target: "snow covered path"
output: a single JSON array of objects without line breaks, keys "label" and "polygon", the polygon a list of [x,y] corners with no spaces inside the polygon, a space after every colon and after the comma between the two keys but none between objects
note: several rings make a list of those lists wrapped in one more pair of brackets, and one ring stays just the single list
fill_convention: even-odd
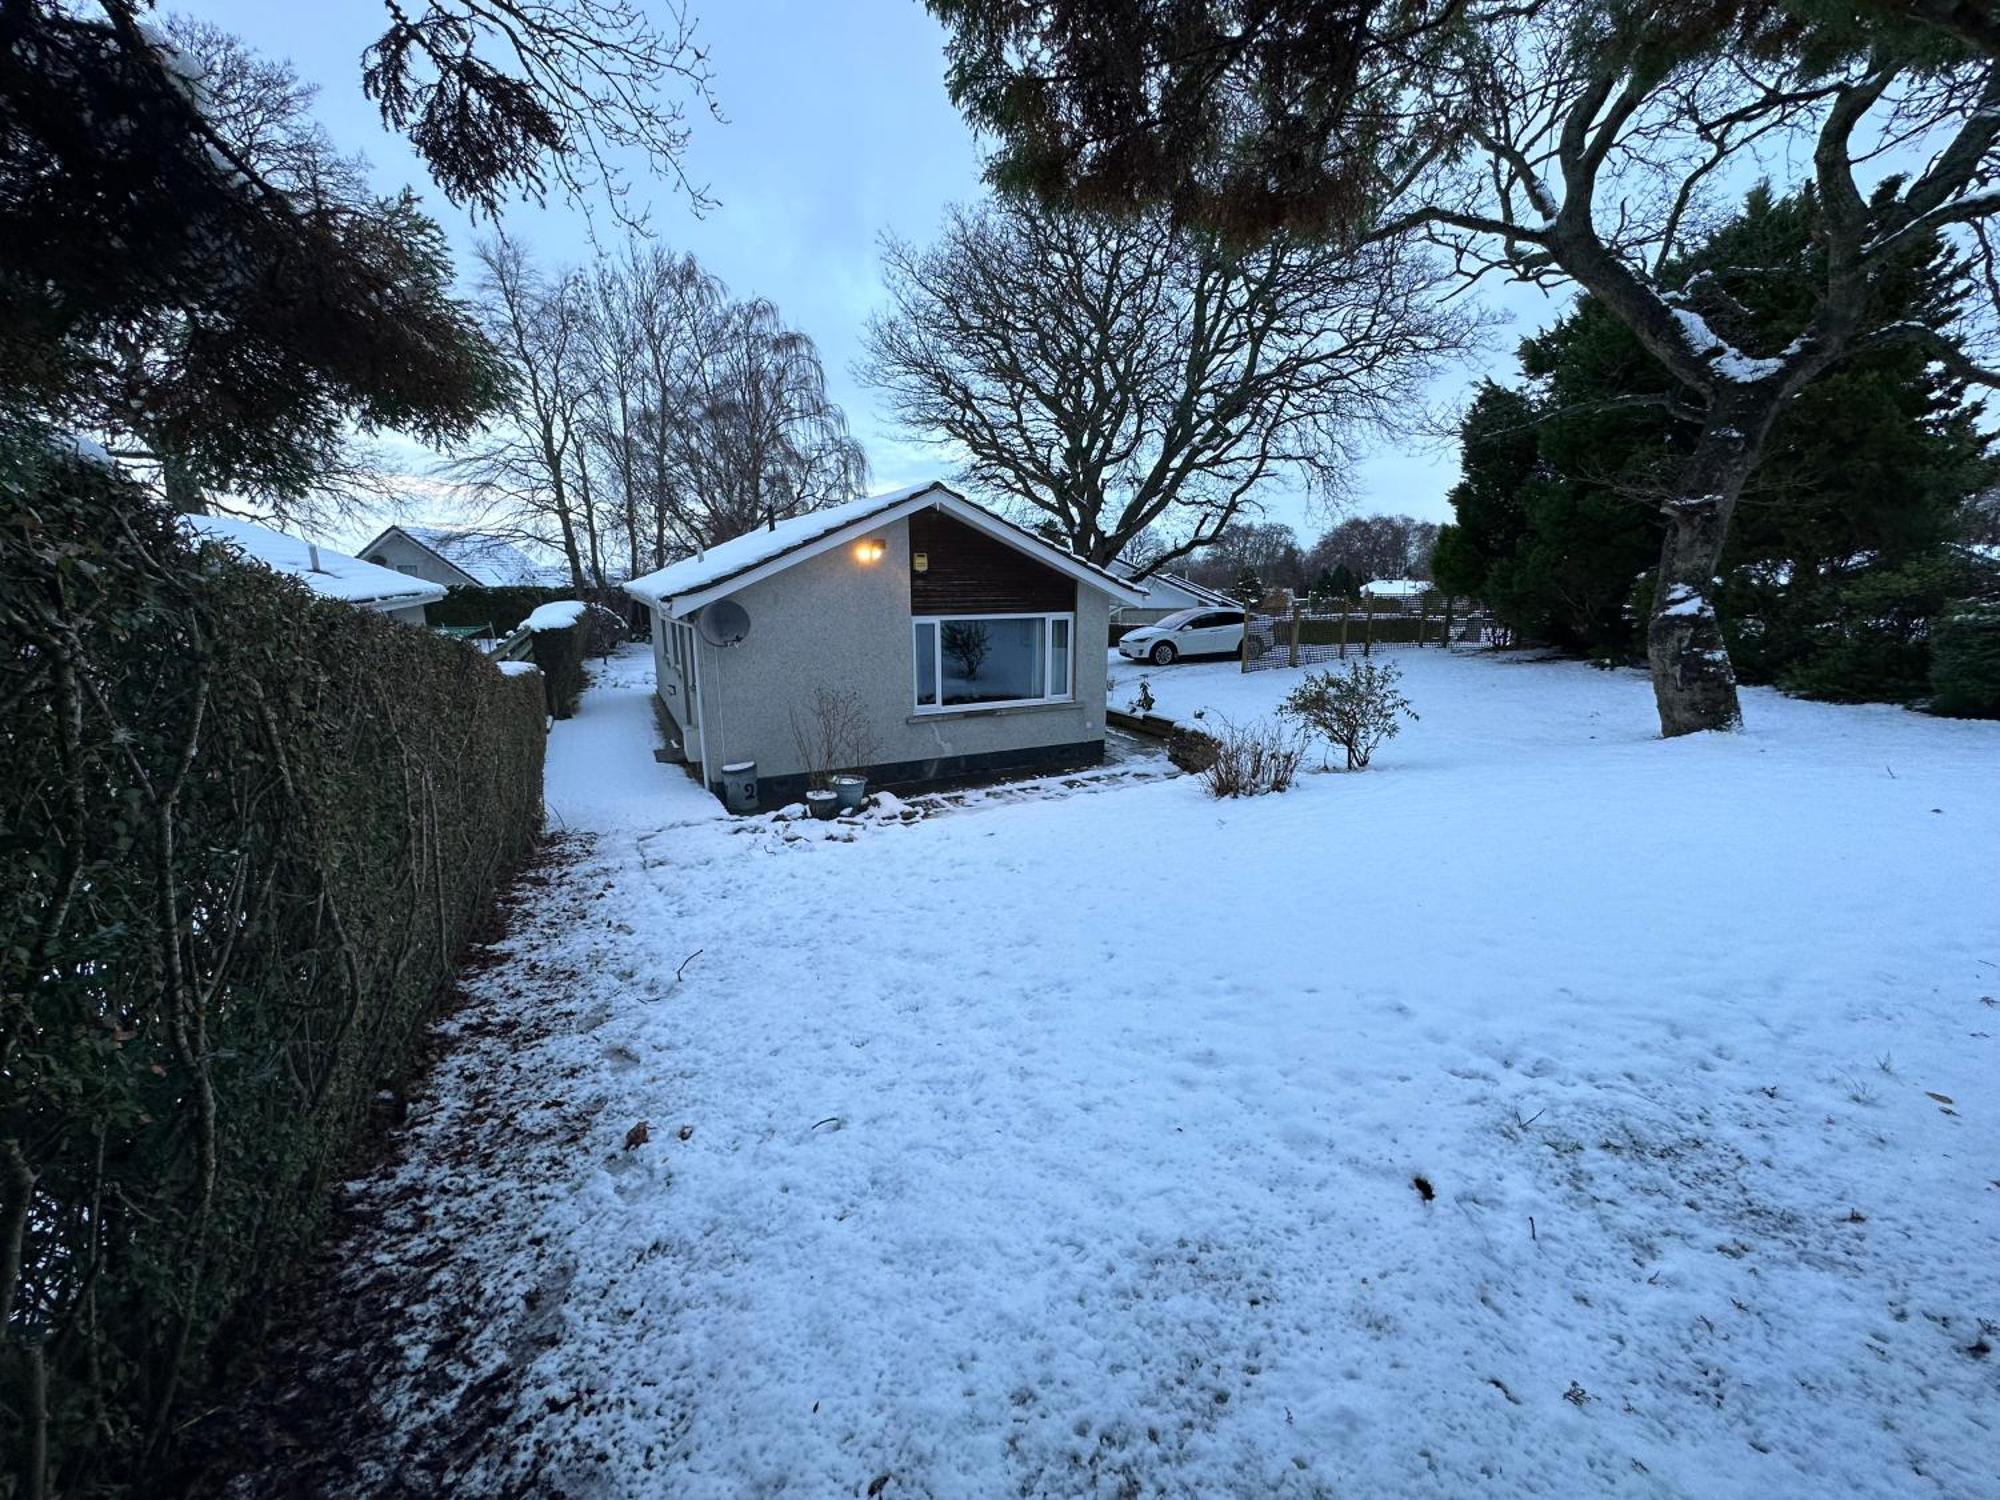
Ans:
[{"label": "snow covered path", "polygon": [[[351,1491],[389,1494],[399,1473],[463,1494],[702,1495],[1996,1496],[2000,1484],[2000,727],[1749,697],[1747,734],[1659,742],[1644,681],[1631,674],[1420,653],[1400,655],[1421,714],[1365,776],[1310,776],[1291,795],[1216,805],[1185,778],[866,830],[851,844],[755,837],[652,758],[643,656],[622,658],[550,742],[549,805],[584,836],[514,922],[418,1112],[402,1167],[360,1187],[405,1227],[373,1256],[414,1276],[385,1393],[393,1432]],[[1292,673],[1241,676],[1225,665],[1149,674],[1164,712],[1249,714],[1286,691]],[[469,1427],[470,1394],[499,1392],[503,1419]]]},{"label": "snow covered path", "polygon": [[652,754],[660,742],[652,703],[653,669],[650,653],[643,647],[626,647],[606,662],[588,662],[591,683],[572,718],[555,727],[549,739],[545,777],[546,811],[550,830],[593,833],[650,828],[675,820],[707,820],[722,817],[720,806],[677,766],[659,763]]}]

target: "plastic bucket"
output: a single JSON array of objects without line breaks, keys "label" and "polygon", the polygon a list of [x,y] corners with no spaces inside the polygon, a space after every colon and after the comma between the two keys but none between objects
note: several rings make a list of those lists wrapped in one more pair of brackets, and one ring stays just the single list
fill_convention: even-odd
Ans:
[{"label": "plastic bucket", "polygon": [[755,761],[741,761],[725,765],[722,769],[722,780],[725,805],[730,812],[738,814],[755,813],[759,807],[757,766]]}]

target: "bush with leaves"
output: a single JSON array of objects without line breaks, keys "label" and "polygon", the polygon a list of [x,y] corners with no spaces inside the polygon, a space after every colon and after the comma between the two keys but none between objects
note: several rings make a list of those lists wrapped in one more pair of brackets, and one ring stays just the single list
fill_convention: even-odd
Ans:
[{"label": "bush with leaves", "polygon": [[1330,670],[1309,673],[1280,705],[1279,714],[1298,721],[1345,752],[1347,770],[1365,770],[1376,747],[1398,733],[1403,716],[1413,721],[1419,717],[1398,689],[1401,671],[1394,663],[1365,660],[1349,662],[1344,674]]}]

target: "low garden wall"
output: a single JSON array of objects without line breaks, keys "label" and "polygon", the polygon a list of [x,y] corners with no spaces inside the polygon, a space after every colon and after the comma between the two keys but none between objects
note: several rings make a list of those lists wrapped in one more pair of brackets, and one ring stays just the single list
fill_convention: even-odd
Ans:
[{"label": "low garden wall", "polygon": [[0,454],[0,756],[0,1081],[0,1492],[24,1496],[134,1493],[172,1470],[177,1431],[257,1344],[274,1291],[305,1263],[377,1092],[404,1076],[461,952],[491,921],[498,889],[540,836],[543,687],[535,673],[510,678],[462,643],[315,597],[296,582],[192,546],[176,521],[103,467],[15,445]]}]

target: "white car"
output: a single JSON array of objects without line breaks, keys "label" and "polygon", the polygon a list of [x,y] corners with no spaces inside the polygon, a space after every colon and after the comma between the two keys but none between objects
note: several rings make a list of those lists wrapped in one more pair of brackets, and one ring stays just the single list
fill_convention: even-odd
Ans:
[{"label": "white car", "polygon": [[1246,617],[1249,622],[1252,654],[1260,655],[1270,649],[1276,634],[1269,616],[1249,615],[1242,609],[1193,608],[1172,613],[1156,623],[1127,632],[1116,647],[1125,658],[1165,666],[1182,657],[1239,654],[1242,649]]}]

